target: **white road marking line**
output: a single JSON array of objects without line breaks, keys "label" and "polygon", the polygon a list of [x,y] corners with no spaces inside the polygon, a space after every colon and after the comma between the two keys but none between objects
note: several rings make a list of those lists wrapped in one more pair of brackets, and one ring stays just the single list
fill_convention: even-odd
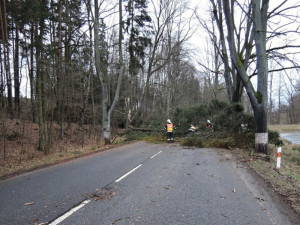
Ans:
[{"label": "white road marking line", "polygon": [[119,182],[130,174],[132,173],[140,167],[143,165],[141,163],[140,165],[136,167],[124,175],[119,178],[120,179],[115,180],[115,182]]},{"label": "white road marking line", "polygon": [[[92,200],[86,200],[79,205],[71,209],[66,213],[58,218],[54,221],[49,224],[50,225],[57,225],[70,216],[84,206],[90,202]],[[119,178],[120,179],[115,180],[115,182],[119,182],[126,177],[142,166],[142,164],[140,164],[140,165],[136,167],[124,175]],[[151,157],[151,159],[152,159],[162,152],[162,150]]]},{"label": "white road marking line", "polygon": [[63,215],[55,220],[55,221],[52,222],[48,225],[56,225],[60,223],[67,218],[77,211],[84,206],[90,202],[92,200],[86,200],[79,205],[73,208]]},{"label": "white road marking line", "polygon": [[152,159],[162,152],[163,151],[161,151],[157,153],[150,158]]}]

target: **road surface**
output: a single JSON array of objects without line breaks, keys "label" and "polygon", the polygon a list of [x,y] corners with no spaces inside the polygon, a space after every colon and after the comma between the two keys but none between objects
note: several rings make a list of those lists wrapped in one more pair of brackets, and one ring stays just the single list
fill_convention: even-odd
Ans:
[{"label": "road surface", "polygon": [[246,167],[235,160],[226,150],[214,149],[186,149],[175,144],[166,144],[160,145],[138,142],[101,152],[93,155],[12,178],[0,182],[0,224],[53,224],[69,225],[80,224],[102,224],[106,225],[133,224],[170,224],[175,225],[198,224],[211,225],[209,224],[227,225],[240,224],[283,225],[296,224],[289,220],[288,216],[282,213],[279,206],[272,199],[268,193],[248,172]]}]

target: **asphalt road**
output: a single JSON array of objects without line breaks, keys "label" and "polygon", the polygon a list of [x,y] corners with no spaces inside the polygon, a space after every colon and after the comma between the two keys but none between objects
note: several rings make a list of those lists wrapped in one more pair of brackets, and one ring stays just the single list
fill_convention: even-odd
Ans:
[{"label": "asphalt road", "polygon": [[286,225],[293,224],[279,209],[278,205],[273,201],[267,191],[247,172],[247,168],[235,161],[233,157],[225,150],[203,149],[185,149],[174,144],[157,145],[138,142],[126,146],[115,148],[73,161],[40,170],[0,182],[0,224],[62,224],[92,224],[116,225],[123,224],[170,224],[174,225],[179,224],[202,224],[206,225],[215,224],[235,224]]}]

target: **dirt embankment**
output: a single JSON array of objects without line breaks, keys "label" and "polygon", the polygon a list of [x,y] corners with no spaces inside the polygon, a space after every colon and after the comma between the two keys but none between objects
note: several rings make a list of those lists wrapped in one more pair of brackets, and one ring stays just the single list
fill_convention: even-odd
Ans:
[{"label": "dirt embankment", "polygon": [[4,178],[16,174],[36,168],[42,167],[63,161],[103,149],[103,145],[100,137],[99,128],[85,125],[81,126],[74,124],[66,124],[65,127],[63,139],[60,136],[60,126],[57,124],[47,124],[47,130],[46,145],[49,152],[48,154],[38,150],[39,132],[38,124],[33,123],[29,121],[1,119],[0,130],[0,178]]}]

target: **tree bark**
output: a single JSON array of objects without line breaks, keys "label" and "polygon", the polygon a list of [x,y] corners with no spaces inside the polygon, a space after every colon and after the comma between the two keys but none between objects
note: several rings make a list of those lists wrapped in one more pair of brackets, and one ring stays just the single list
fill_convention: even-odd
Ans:
[{"label": "tree bark", "polygon": [[[36,69],[37,83],[37,92],[39,119],[39,144],[38,149],[44,152],[44,153],[48,153],[46,146],[46,135],[45,124],[44,103],[43,76],[44,71],[43,58],[43,38],[45,26],[45,20],[43,16],[41,16],[39,20],[39,33],[36,40],[36,63],[37,71]],[[46,5],[47,0],[42,0],[41,3],[43,10]]]},{"label": "tree bark", "polygon": [[257,152],[268,154],[268,141],[267,118],[267,106],[268,98],[267,94],[268,80],[268,62],[266,54],[266,32],[267,18],[268,0],[263,0],[262,4],[262,8],[260,8],[261,0],[253,0],[252,4],[253,10],[252,18],[254,23],[254,35],[257,58],[257,70],[258,74],[257,77],[258,81],[257,87],[257,91],[255,91],[249,78],[244,65],[241,61],[237,53],[234,35],[234,26],[232,9],[230,7],[233,7],[233,4],[230,6],[229,0],[223,0],[223,6],[228,32],[228,41],[231,58],[238,75],[241,79],[247,92],[254,113],[256,129],[255,134],[255,148]]},{"label": "tree bark", "polygon": [[100,80],[102,96],[102,120],[103,136],[105,144],[111,144],[111,116],[114,109],[115,108],[119,98],[120,91],[124,70],[124,66],[122,51],[122,0],[119,0],[119,44],[118,42],[119,48],[119,72],[117,84],[115,91],[114,100],[109,108],[108,78],[104,76],[103,70],[101,64],[101,54],[99,46],[100,42],[99,37],[99,11],[98,0],[95,1],[94,36],[95,43],[94,47],[95,53],[95,59],[96,71],[98,76]]},{"label": "tree bark", "polygon": [[[259,110],[257,110],[255,118],[256,122],[256,136],[265,137],[262,139],[256,139],[256,151],[259,152],[268,153],[268,135],[267,118],[268,96],[268,61],[266,51],[266,43],[267,21],[267,12],[268,8],[269,0],[253,0],[253,16],[255,36],[255,44],[257,59],[257,74],[258,72],[257,81],[257,93],[261,98],[259,102]],[[262,7],[260,7],[262,3]]]},{"label": "tree bark", "polygon": [[1,12],[0,11],[1,18],[3,18],[2,22],[1,23],[2,37],[4,48],[4,61],[5,71],[7,83],[7,88],[8,110],[9,114],[13,115],[13,109],[12,90],[12,85],[10,69],[9,56],[9,52],[8,33],[7,15],[6,10],[6,0],[3,0],[3,10],[1,6],[0,8]]},{"label": "tree bark", "polygon": [[[2,48],[0,44],[0,75],[1,73],[0,82],[0,103],[2,110],[5,106],[4,101],[4,72],[2,63],[3,61],[2,56],[1,52],[2,54]],[[0,16],[1,18],[1,14],[0,12]],[[1,24],[1,20],[0,22]]]},{"label": "tree bark", "polygon": [[17,21],[15,25],[16,26],[15,35],[15,46],[14,65],[14,81],[15,99],[15,110],[17,114],[17,117],[20,118],[20,113],[21,108],[20,103],[20,84],[19,65],[19,25]]},{"label": "tree bark", "polygon": [[30,89],[30,93],[31,99],[30,97],[31,104],[32,116],[32,120],[35,124],[38,120],[37,116],[36,97],[37,93],[35,88],[33,88],[37,85],[35,85],[34,74],[34,44],[35,40],[34,37],[36,36],[36,32],[34,24],[31,24],[31,28],[30,37],[31,41],[30,48],[30,63],[28,64],[29,70],[29,75]]},{"label": "tree bark", "polygon": [[58,23],[57,32],[58,42],[57,61],[56,63],[57,67],[56,66],[57,74],[57,102],[58,118],[60,126],[60,139],[63,140],[64,138],[64,106],[63,102],[64,96],[64,89],[62,67],[62,6],[62,2],[63,1],[59,0],[58,7],[58,14],[59,12],[58,19]]},{"label": "tree bark", "polygon": [[[2,49],[0,44],[0,64],[1,80],[0,91],[1,105],[3,109],[5,107],[4,94],[5,90],[4,79],[5,81],[4,75],[4,71],[2,61],[3,63],[2,53]],[[2,17],[2,8],[0,4],[0,31],[2,40],[4,40],[4,29]],[[5,55],[5,48],[3,43],[3,47],[4,57]],[[5,66],[5,61],[4,63],[4,68]]]},{"label": "tree bark", "polygon": [[[215,39],[215,35],[213,32],[212,34],[214,38],[212,38],[218,51],[215,53],[220,55],[224,64],[224,74],[223,72],[224,77],[228,96],[231,103],[237,103],[241,102],[243,91],[243,83],[233,63],[230,67],[230,62],[227,53],[227,47],[225,41],[226,41],[224,31],[223,25],[222,0],[217,0],[216,4],[214,0],[210,0],[213,8],[214,17],[219,31],[220,41],[221,45],[221,49],[219,48]],[[253,40],[253,32],[251,32],[252,21],[250,17],[247,23],[243,47],[236,46],[239,50],[237,54],[242,55],[244,52],[244,59],[242,63],[246,70],[248,65],[249,59],[251,53]],[[242,33],[235,32],[236,38],[238,43],[241,44],[240,37]],[[235,26],[231,28],[236,30]],[[231,13],[233,13],[233,9],[231,9]],[[233,0],[231,4],[233,7]],[[232,24],[234,21],[232,18]],[[250,15],[250,12],[247,13]],[[208,29],[208,27],[205,28]],[[218,70],[215,71],[218,72]]]}]

